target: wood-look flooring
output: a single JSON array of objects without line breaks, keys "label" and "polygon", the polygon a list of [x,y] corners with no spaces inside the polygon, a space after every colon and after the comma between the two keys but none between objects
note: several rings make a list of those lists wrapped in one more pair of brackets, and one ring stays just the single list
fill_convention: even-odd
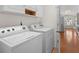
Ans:
[{"label": "wood-look flooring", "polygon": [[72,29],[65,29],[65,31],[61,33],[60,34],[60,52],[63,53],[79,53],[79,41],[78,36],[76,30]]}]

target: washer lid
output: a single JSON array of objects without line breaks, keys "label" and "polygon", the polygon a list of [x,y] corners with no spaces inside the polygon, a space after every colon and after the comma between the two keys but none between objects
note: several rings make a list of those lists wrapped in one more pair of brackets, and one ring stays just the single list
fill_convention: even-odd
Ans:
[{"label": "washer lid", "polygon": [[4,43],[6,43],[10,46],[12,47],[19,44],[24,42],[25,41],[31,40],[32,39],[41,34],[36,32],[31,32],[30,31],[22,33],[15,35],[9,36],[1,39],[4,41],[6,42]]}]

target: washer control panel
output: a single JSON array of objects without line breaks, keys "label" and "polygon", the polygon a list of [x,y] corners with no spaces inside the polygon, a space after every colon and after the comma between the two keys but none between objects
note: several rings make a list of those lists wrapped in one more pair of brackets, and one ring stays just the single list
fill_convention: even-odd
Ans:
[{"label": "washer control panel", "polygon": [[8,27],[0,29],[0,37],[3,37],[14,34],[14,33],[18,33],[26,31],[29,31],[28,27],[24,25],[25,26],[18,26]]}]

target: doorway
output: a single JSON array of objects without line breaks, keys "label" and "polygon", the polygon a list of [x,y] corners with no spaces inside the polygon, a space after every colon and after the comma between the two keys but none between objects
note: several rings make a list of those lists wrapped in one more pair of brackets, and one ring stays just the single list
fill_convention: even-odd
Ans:
[{"label": "doorway", "polygon": [[[77,20],[76,17],[77,19],[76,15],[77,17],[76,13],[77,15],[77,7],[73,6],[59,6],[59,18],[58,23],[60,26],[59,25],[60,30],[58,30],[63,32],[61,32],[59,33],[60,37],[60,53],[79,53],[79,40],[78,37],[79,39],[78,34],[75,28],[75,24]],[[61,24],[65,26],[62,28]],[[61,30],[62,29],[64,29],[64,31]],[[62,18],[61,19],[61,17],[62,17]],[[62,21],[63,20],[65,21]]]}]

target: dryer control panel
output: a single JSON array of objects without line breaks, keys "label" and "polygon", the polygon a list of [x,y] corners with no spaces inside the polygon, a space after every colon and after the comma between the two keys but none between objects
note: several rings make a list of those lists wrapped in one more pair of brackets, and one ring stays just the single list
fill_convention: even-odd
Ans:
[{"label": "dryer control panel", "polygon": [[31,25],[31,27],[32,29],[37,28],[38,29],[43,27],[43,25],[41,24],[35,24]]}]

